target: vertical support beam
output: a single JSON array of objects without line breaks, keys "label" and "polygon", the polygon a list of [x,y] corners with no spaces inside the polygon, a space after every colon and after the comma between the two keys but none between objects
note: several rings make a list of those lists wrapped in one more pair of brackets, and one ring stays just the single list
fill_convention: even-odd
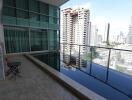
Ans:
[{"label": "vertical support beam", "polygon": [[79,44],[79,56],[78,60],[79,68],[80,70],[80,48],[81,48]]},{"label": "vertical support beam", "polygon": [[2,48],[4,54],[6,54],[5,44],[4,37],[4,26],[2,24],[2,14],[3,4],[3,0],[0,0],[0,44]]},{"label": "vertical support beam", "polygon": [[71,44],[67,44],[70,45],[69,48],[70,46],[70,62],[68,63],[71,63],[71,48]]},{"label": "vertical support beam", "polygon": [[[60,7],[59,10],[59,19],[57,19],[59,22],[59,43],[57,43],[58,47],[57,45],[58,51],[60,51],[59,56],[59,72],[60,70],[61,65],[60,67],[61,63],[60,65],[61,62],[61,48],[62,50],[61,46],[62,47],[60,43]],[[57,37],[58,39],[58,36]]]},{"label": "vertical support beam", "polygon": [[64,63],[64,56],[65,58],[64,51],[64,47],[65,49],[64,45],[66,44],[61,44],[62,46],[62,53],[61,51],[62,55],[62,60]]},{"label": "vertical support beam", "polygon": [[0,80],[4,80],[5,79],[5,75],[4,71],[5,73],[4,68],[5,70],[4,63],[4,57],[3,59],[5,52],[6,54],[5,49],[4,35],[4,31],[2,23],[2,10],[3,4],[3,0],[0,0]]},{"label": "vertical support beam", "polygon": [[47,31],[48,35],[47,33],[47,37],[48,41],[47,39],[48,42],[48,51],[50,51],[50,30],[48,28]]},{"label": "vertical support beam", "polygon": [[30,33],[31,29],[29,28],[28,27],[29,37],[29,41],[30,53],[31,51],[31,31]]},{"label": "vertical support beam", "polygon": [[3,4],[3,0],[0,0],[0,23],[1,25],[2,17],[2,10]]},{"label": "vertical support beam", "polygon": [[92,59],[93,54],[92,51],[93,51],[93,47],[91,45],[90,49],[91,55],[90,68],[90,73],[89,71],[90,76],[92,72],[92,61],[93,57]]},{"label": "vertical support beam", "polygon": [[108,82],[109,74],[109,69],[110,59],[111,53],[111,49],[109,49],[108,61],[107,66],[107,70],[106,77],[106,81],[104,82]]},{"label": "vertical support beam", "polygon": [[88,22],[88,45],[92,46],[91,45],[91,22]]},{"label": "vertical support beam", "polygon": [[60,47],[61,47],[60,44],[60,40],[61,36],[60,31],[60,16],[61,12],[60,11],[60,7],[59,10],[59,19],[57,19],[59,22],[59,45],[58,43],[59,46],[59,52],[61,48]]},{"label": "vertical support beam", "polygon": [[16,6],[17,8],[16,3],[16,2],[17,1],[13,0],[13,4],[15,8],[15,16],[12,17],[16,17],[15,21],[16,19],[16,26],[18,24],[17,15],[17,11]]},{"label": "vertical support beam", "polygon": [[60,61],[56,63],[60,65],[57,66],[59,66],[59,70],[58,68],[59,72],[60,72],[61,67],[60,69],[61,65],[61,60],[60,56],[61,56],[60,52],[57,52],[57,56],[59,60]]},{"label": "vertical support beam", "polygon": [[4,80],[5,78],[5,74],[4,71],[5,73],[4,68],[4,59],[3,50],[0,44],[0,80]]}]

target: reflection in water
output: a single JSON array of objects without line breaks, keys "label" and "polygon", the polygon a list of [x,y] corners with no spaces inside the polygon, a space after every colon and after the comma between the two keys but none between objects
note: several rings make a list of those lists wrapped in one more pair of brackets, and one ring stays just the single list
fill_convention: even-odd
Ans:
[{"label": "reflection in water", "polygon": [[[131,87],[132,82],[132,78],[131,76],[120,72],[112,69],[110,67],[109,71],[109,75],[107,75],[107,67],[105,67],[99,64],[84,60],[86,63],[86,67],[81,67],[76,69],[76,67],[72,66],[75,62],[76,61],[72,61],[72,62],[73,63],[68,66],[62,62],[62,59],[60,59],[60,53],[58,52],[47,52],[49,53],[38,54],[32,55],[35,57],[48,65],[53,68],[57,70],[66,75],[72,79],[78,82],[88,88],[90,88],[94,91],[101,94],[105,97],[110,96],[108,97],[109,99],[107,100],[121,100],[120,98],[124,97],[126,99],[122,99],[124,100],[130,100],[125,97],[125,96],[119,94],[117,98],[117,96],[111,96],[107,94],[108,91],[111,93],[115,94],[115,90],[114,89],[112,90],[111,88],[108,90],[109,89],[105,87],[107,87],[106,84],[111,86],[121,91],[126,95],[130,95],[132,90]],[[103,88],[103,91],[96,89],[95,88],[96,85],[99,85],[99,87]],[[104,84],[105,80],[106,82],[106,77],[108,77],[108,80],[104,86]],[[92,77],[90,76],[92,76],[96,77],[96,81],[95,78],[93,81],[93,79],[91,80]],[[98,83],[101,82],[97,80],[98,79],[104,82],[102,83]],[[123,83],[125,84],[118,84],[120,83],[124,82]],[[90,66],[91,68],[91,74],[90,71]],[[89,75],[85,74],[88,73]],[[92,83],[92,87],[91,85]],[[104,91],[105,89],[105,93]],[[116,93],[117,95],[117,92]]]},{"label": "reflection in water", "polygon": [[60,53],[58,52],[49,52],[47,53],[46,53],[41,54],[43,53],[39,54],[32,55],[41,61],[45,63],[53,68],[57,70],[60,70]]}]

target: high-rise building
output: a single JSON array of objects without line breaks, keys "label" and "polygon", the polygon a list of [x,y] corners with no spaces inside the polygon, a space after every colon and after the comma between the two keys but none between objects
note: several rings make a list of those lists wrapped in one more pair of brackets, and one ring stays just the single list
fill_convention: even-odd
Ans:
[{"label": "high-rise building", "polygon": [[123,44],[125,43],[125,39],[126,40],[123,32],[119,32],[121,33],[117,36],[117,42]]},{"label": "high-rise building", "polygon": [[90,38],[90,45],[93,46],[97,46],[97,43],[100,41],[97,41],[98,35],[98,29],[96,25],[91,25]]},{"label": "high-rise building", "polygon": [[[73,42],[74,41],[70,38],[74,37],[71,35],[73,35],[72,30],[72,16],[71,15],[72,9],[70,8],[63,10],[61,16],[61,34],[62,42],[65,43],[72,44]],[[70,61],[70,57],[69,54],[70,56],[70,51],[72,46],[70,46],[66,44],[64,45],[63,43],[63,53],[66,53],[63,55],[63,59],[65,63],[69,63]]]},{"label": "high-rise building", "polygon": [[[61,34],[63,38],[62,42],[65,43],[71,44],[84,45],[89,45],[90,42],[89,39],[90,41],[89,37],[90,39],[89,28],[90,12],[88,9],[80,8],[76,9],[69,8],[62,10],[62,16],[61,20],[63,21],[62,26],[62,30],[64,31],[60,31],[63,33]],[[64,61],[68,63],[70,60],[69,61],[69,56],[67,55],[72,54],[73,56],[75,55],[79,52],[78,47],[74,45],[64,45],[63,48],[63,53],[64,51],[66,55],[64,57]],[[80,51],[81,51],[81,54],[84,54],[87,50],[87,48],[86,47],[82,47]]]},{"label": "high-rise building", "polygon": [[127,36],[127,42],[128,44],[132,44],[132,16],[131,19],[129,26],[129,32]]},{"label": "high-rise building", "polygon": [[103,41],[102,35],[97,34],[97,46],[101,46],[102,45],[102,41]]}]

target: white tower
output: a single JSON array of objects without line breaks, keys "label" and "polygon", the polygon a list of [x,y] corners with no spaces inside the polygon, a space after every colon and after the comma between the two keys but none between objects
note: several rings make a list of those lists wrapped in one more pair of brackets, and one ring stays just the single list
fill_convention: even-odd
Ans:
[{"label": "white tower", "polygon": [[[63,13],[62,18],[63,16],[62,20],[63,22],[62,24],[63,28],[61,32],[61,36],[63,36],[63,43],[73,44],[84,45],[89,45],[90,36],[89,29],[90,12],[88,9],[81,8],[75,9],[74,10],[70,8],[66,9],[65,9],[61,12]],[[71,51],[70,55],[71,53],[74,57],[75,54],[75,56],[77,55],[79,51],[77,46],[73,45],[69,46],[70,45],[67,45],[63,46],[63,51],[66,55],[64,57],[65,62],[69,62],[70,61],[68,55],[70,51]],[[80,51],[81,51],[81,55],[85,54],[87,52],[87,48],[86,47],[82,47]],[[78,57],[76,60],[76,63],[78,63]]]},{"label": "white tower", "polygon": [[132,16],[131,19],[129,26],[129,32],[127,36],[127,42],[128,44],[132,44]]}]

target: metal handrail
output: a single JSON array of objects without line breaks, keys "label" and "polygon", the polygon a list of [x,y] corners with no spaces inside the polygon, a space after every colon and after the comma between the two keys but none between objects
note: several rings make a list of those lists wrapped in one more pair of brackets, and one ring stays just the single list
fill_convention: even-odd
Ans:
[{"label": "metal handrail", "polygon": [[[78,60],[79,64],[79,65],[77,69],[91,76],[104,83],[115,89],[120,92],[129,97],[132,98],[132,96],[127,94],[123,91],[115,87],[110,84],[109,85],[108,79],[109,81],[109,76],[110,62],[111,58],[110,60],[111,56],[111,52],[112,50],[116,50],[123,51],[132,52],[132,50],[120,49],[111,48],[105,47],[94,46],[84,45],[72,44],[64,43],[60,43],[60,45],[74,45],[79,47],[78,51],[78,55],[79,59],[78,58],[79,62]],[[103,80],[93,75],[92,74],[92,69],[91,71],[92,67],[92,62],[93,64],[92,57],[92,53],[93,49],[92,51],[93,48],[101,48],[109,50],[108,51],[108,56],[106,68],[106,76],[105,80]],[[90,72],[86,73],[88,72],[82,70],[80,67],[80,58],[81,60],[80,53],[80,47],[83,46],[88,47],[92,50],[90,50],[91,55],[90,58],[91,56],[90,65]],[[71,49],[70,51],[70,55],[69,55],[71,58]],[[60,52],[61,54],[61,49]],[[64,55],[64,52],[63,53]]]},{"label": "metal handrail", "polygon": [[120,49],[107,47],[96,46],[84,45],[75,44],[63,43],[59,43],[62,44],[73,45],[82,46],[91,47],[100,48],[109,49],[122,51],[127,51],[132,52],[132,50],[126,49]]}]

